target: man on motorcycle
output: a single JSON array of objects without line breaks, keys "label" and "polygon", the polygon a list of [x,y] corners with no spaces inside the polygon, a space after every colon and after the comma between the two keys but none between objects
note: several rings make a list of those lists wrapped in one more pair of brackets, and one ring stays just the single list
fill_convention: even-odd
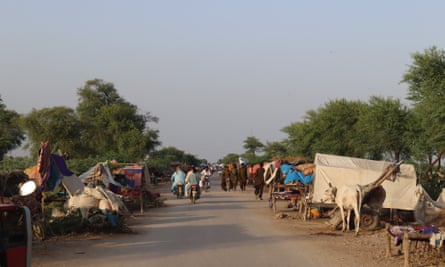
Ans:
[{"label": "man on motorcycle", "polygon": [[185,182],[185,176],[186,176],[184,172],[179,165],[176,168],[176,171],[172,174],[171,179],[172,182],[171,191],[175,193],[176,191],[177,185],[179,185],[184,186]]},{"label": "man on motorcycle", "polygon": [[[201,181],[202,185],[205,185],[205,183],[208,183],[208,187],[206,188],[210,188],[210,186],[209,179],[211,175],[211,172],[208,166],[206,167],[201,171],[200,175],[201,177]],[[207,178],[207,182],[206,180]]]},{"label": "man on motorcycle", "polygon": [[198,171],[197,167],[193,167],[187,174],[185,181],[186,184],[185,188],[188,196],[190,193],[190,192],[192,185],[196,185],[198,190],[198,199],[200,195],[199,179],[198,175]]}]

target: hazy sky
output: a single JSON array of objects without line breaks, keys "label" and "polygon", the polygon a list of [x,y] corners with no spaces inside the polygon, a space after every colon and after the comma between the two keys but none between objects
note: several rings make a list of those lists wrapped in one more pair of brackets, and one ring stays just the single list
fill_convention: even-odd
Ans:
[{"label": "hazy sky", "polygon": [[412,52],[422,52],[433,45],[445,50],[444,17],[445,1],[241,1],[192,1],[186,0],[166,1],[35,1],[5,0],[0,2],[0,95],[6,107],[25,115],[35,108],[61,106],[76,107],[78,102],[77,91],[87,80],[97,78],[113,83],[121,96],[139,107],[142,112],[148,112],[160,118],[159,124],[150,125],[160,130],[160,139],[164,146],[174,146],[191,154],[214,161],[230,153],[244,153],[243,142],[248,136],[254,136],[264,143],[281,140],[286,137],[280,130],[293,122],[301,121],[307,111],[316,109],[332,100],[342,98],[367,101],[371,95],[404,99],[407,92],[406,85],[399,83],[411,60]]}]

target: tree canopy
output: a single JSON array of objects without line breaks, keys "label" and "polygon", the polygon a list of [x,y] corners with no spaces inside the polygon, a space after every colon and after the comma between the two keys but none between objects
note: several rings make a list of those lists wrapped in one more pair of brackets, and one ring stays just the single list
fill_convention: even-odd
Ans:
[{"label": "tree canopy", "polygon": [[59,106],[60,107],[45,108],[38,110],[34,109],[28,114],[21,119],[21,124],[26,130],[31,151],[33,155],[36,155],[41,141],[49,141],[53,150],[63,150],[63,152],[68,152],[75,157],[78,153],[79,149],[82,144],[80,138],[80,126],[78,118],[73,109],[67,107]]},{"label": "tree canopy", "polygon": [[404,75],[402,81],[408,85],[408,99],[413,101],[413,108],[418,128],[412,127],[416,134],[411,134],[414,152],[418,160],[427,160],[429,165],[426,175],[427,180],[433,174],[432,170],[435,163],[438,163],[438,169],[441,170],[440,161],[445,152],[445,51],[434,46],[424,50],[423,53],[419,52],[412,54],[413,61],[408,70]]},{"label": "tree canopy", "polygon": [[401,81],[408,84],[408,99],[413,101],[414,110],[420,115],[418,117],[424,130],[424,137],[426,137],[427,143],[438,152],[444,150],[445,146],[445,51],[432,47],[424,51],[424,53],[416,53],[412,54],[413,62]]},{"label": "tree canopy", "polygon": [[410,120],[412,120],[412,113],[406,106],[402,105],[399,99],[386,98],[372,96],[366,106],[364,106],[356,125],[356,132],[357,136],[355,146],[360,147],[363,154],[369,158],[379,160],[383,158],[385,154],[391,159],[398,161],[402,158],[407,158],[409,155],[409,139],[408,141]]},{"label": "tree canopy", "polygon": [[257,153],[262,151],[263,147],[264,149],[264,144],[259,141],[259,139],[253,136],[249,136],[244,140],[244,144],[243,146],[245,150],[246,148],[246,153],[250,155],[254,158],[255,158]]},{"label": "tree canopy", "polygon": [[19,125],[19,120],[20,116],[17,112],[7,109],[5,104],[4,104],[2,99],[0,97],[0,160],[2,160],[5,155],[11,150],[17,148],[21,145],[25,138],[24,132]]},{"label": "tree canopy", "polygon": [[34,110],[22,118],[22,126],[27,131],[33,152],[38,149],[40,142],[49,141],[53,149],[62,151],[72,157],[79,158],[101,157],[106,156],[120,161],[129,162],[141,160],[158,146],[160,145],[158,130],[149,127],[149,123],[158,123],[158,118],[148,113],[142,114],[138,113],[138,107],[128,102],[118,94],[117,90],[112,83],[105,82],[99,79],[86,81],[84,86],[78,89],[79,102],[76,110],[65,107],[46,108],[39,110]]}]

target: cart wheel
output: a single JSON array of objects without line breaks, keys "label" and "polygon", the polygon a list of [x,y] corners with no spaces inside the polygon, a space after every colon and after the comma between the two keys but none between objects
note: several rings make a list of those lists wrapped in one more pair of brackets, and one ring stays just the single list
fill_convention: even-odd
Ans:
[{"label": "cart wheel", "polygon": [[366,230],[369,231],[374,230],[379,226],[379,222],[380,220],[379,215],[374,212],[370,211],[372,212],[363,212],[360,217],[360,229]]}]

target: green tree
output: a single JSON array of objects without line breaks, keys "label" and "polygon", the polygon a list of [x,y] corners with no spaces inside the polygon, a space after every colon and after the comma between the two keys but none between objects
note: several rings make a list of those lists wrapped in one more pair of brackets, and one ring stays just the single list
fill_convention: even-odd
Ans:
[{"label": "green tree", "polygon": [[324,106],[315,111],[311,110],[306,113],[304,123],[297,123],[283,129],[286,132],[293,134],[287,141],[293,145],[293,151],[302,153],[297,156],[312,157],[318,152],[323,153],[358,157],[362,156],[360,152],[354,144],[354,136],[356,135],[354,128],[361,110],[365,104],[359,101],[348,101],[344,99],[330,101]]},{"label": "green tree", "polygon": [[4,104],[2,99],[0,97],[0,160],[11,150],[17,148],[21,145],[25,138],[24,133],[19,124],[19,120],[20,116],[17,112],[10,110],[6,109],[6,105]]},{"label": "green tree", "polygon": [[51,149],[54,151],[60,151],[65,152],[75,157],[79,154],[82,146],[80,137],[79,126],[79,120],[73,109],[67,107],[59,106],[60,107],[46,108],[38,110],[34,109],[28,114],[21,118],[21,125],[26,131],[30,148],[33,155],[37,155],[40,143],[48,140],[51,144]]},{"label": "green tree", "polygon": [[157,123],[159,119],[149,113],[141,114],[138,113],[138,108],[121,97],[112,83],[108,83],[99,79],[95,79],[86,82],[84,87],[78,89],[79,103],[76,109],[80,119],[82,140],[86,143],[86,149],[84,149],[84,156],[93,156],[107,154],[127,155],[125,160],[130,161],[140,160],[153,150],[161,143],[158,140],[158,131],[148,127],[150,123]]},{"label": "green tree", "polygon": [[286,143],[282,141],[280,142],[276,141],[274,142],[266,142],[266,146],[265,144],[264,149],[265,155],[269,158],[282,158],[288,155],[288,152]]},{"label": "green tree", "polygon": [[[310,127],[309,126],[310,122],[307,118],[304,122],[294,122],[287,126],[283,127],[282,132],[287,134],[288,136],[283,142],[287,148],[287,156],[300,156],[311,157],[312,155],[311,143],[313,138],[312,135],[315,134],[309,131]],[[315,111],[309,111],[307,114],[313,113],[315,116]]]},{"label": "green tree", "polygon": [[147,151],[147,155],[148,154],[153,151],[162,144],[159,140],[159,130],[149,128],[144,131],[144,139],[146,140],[145,145],[145,151]]},{"label": "green tree", "polygon": [[228,154],[221,159],[220,162],[224,164],[231,163],[237,163],[238,161],[239,155],[235,153],[230,153]]},{"label": "green tree", "polygon": [[406,158],[409,154],[409,141],[407,138],[409,130],[410,120],[412,120],[412,113],[405,105],[401,104],[399,99],[385,98],[374,96],[370,98],[368,105],[364,106],[360,114],[359,119],[356,125],[356,135],[354,138],[356,147],[360,148],[362,154],[366,154],[369,158],[377,160],[383,159],[384,155],[388,155],[390,159],[399,161],[401,157]]},{"label": "green tree", "polygon": [[255,158],[257,153],[262,151],[263,147],[264,149],[264,144],[261,143],[257,138],[253,136],[248,136],[244,141],[244,143],[243,148],[246,149],[246,153],[251,155],[254,159]]},{"label": "green tree", "polygon": [[158,168],[162,170],[166,170],[170,168],[170,163],[175,162],[179,162],[182,164],[198,166],[203,160],[199,159],[192,155],[188,154],[183,151],[171,146],[154,151],[152,151],[149,158],[147,162],[149,166],[153,166]]},{"label": "green tree", "polygon": [[417,52],[412,55],[413,62],[403,76],[402,82],[408,84],[408,99],[412,101],[417,120],[422,129],[421,134],[417,140],[421,142],[423,148],[416,146],[417,152],[422,151],[426,153],[425,158],[428,159],[430,166],[426,173],[427,178],[431,175],[434,164],[439,163],[445,152],[445,51],[434,46],[428,49],[425,49],[423,53]]}]

